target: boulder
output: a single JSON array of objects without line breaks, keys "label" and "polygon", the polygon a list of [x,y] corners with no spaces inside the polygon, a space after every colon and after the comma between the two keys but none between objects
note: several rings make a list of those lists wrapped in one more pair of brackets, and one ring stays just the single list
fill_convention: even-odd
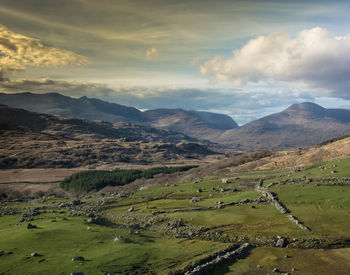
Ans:
[{"label": "boulder", "polygon": [[27,226],[27,229],[34,229],[38,227],[36,225],[32,225],[30,222]]},{"label": "boulder", "polygon": [[77,256],[77,257],[72,258],[72,261],[85,261],[85,258],[81,256]]},{"label": "boulder", "polygon": [[193,203],[201,201],[199,200],[201,199],[197,197],[193,197],[190,201],[190,203]]}]

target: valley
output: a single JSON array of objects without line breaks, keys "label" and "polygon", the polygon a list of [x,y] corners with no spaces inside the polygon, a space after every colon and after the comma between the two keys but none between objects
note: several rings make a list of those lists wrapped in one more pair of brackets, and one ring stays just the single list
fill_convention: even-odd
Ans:
[{"label": "valley", "polygon": [[[308,148],[296,153],[307,156],[311,152],[316,155],[326,151],[330,146],[332,151],[341,150],[342,154],[326,162],[308,158],[308,164],[301,163],[297,165],[290,160],[292,153],[287,151],[256,155],[249,154],[202,165],[189,171],[143,179],[123,186],[107,187],[97,192],[83,193],[44,193],[25,198],[2,198],[1,203],[0,231],[3,237],[0,241],[1,253],[0,270],[5,274],[43,274],[58,265],[62,273],[79,272],[86,274],[202,274],[206,272],[213,274],[264,274],[268,273],[311,274],[339,274],[348,270],[350,239],[349,232],[350,182],[349,137],[325,144]],[[284,167],[272,168],[267,164],[276,162],[276,156]],[[275,199],[286,211],[282,211],[276,206]],[[291,220],[290,215],[294,217],[302,226]],[[268,191],[274,196],[265,195]],[[71,261],[79,256],[83,258]]]}]

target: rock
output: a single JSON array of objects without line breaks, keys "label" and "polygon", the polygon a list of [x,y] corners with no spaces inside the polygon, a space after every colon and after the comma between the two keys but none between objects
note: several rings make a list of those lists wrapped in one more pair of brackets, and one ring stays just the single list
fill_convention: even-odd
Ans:
[{"label": "rock", "polygon": [[272,272],[275,273],[276,273],[280,272],[278,268],[273,268]]},{"label": "rock", "polygon": [[77,256],[77,257],[72,258],[72,261],[85,261],[85,258],[81,256]]},{"label": "rock", "polygon": [[261,266],[259,265],[256,266],[257,268],[261,268]]},{"label": "rock", "polygon": [[188,202],[193,203],[201,201],[200,200],[200,198],[196,197],[194,197]]},{"label": "rock", "polygon": [[36,225],[32,225],[30,222],[27,226],[27,229],[34,229],[38,227]]},{"label": "rock", "polygon": [[116,242],[116,241],[120,241],[121,239],[121,237],[120,236],[117,236],[112,240]]},{"label": "rock", "polygon": [[39,254],[35,252],[34,252],[30,254],[32,256],[30,257],[35,257],[39,256]]},{"label": "rock", "polygon": [[87,217],[91,218],[95,217],[95,214],[91,212],[87,214]]},{"label": "rock", "polygon": [[202,189],[197,189],[197,193],[201,193],[202,191]]},{"label": "rock", "polygon": [[134,207],[132,205],[128,210],[128,212],[133,212],[134,211]]},{"label": "rock", "polygon": [[93,229],[91,227],[87,227],[87,230],[90,231]]},{"label": "rock", "polygon": [[291,271],[297,271],[296,268],[292,268]]},{"label": "rock", "polygon": [[37,262],[40,263],[45,261],[45,259],[41,259]]},{"label": "rock", "polygon": [[76,206],[82,204],[82,202],[78,199],[79,200],[74,200],[72,201],[72,205]]},{"label": "rock", "polygon": [[279,238],[276,243],[275,246],[278,247],[283,247],[287,244],[285,244],[285,239],[283,238]]}]

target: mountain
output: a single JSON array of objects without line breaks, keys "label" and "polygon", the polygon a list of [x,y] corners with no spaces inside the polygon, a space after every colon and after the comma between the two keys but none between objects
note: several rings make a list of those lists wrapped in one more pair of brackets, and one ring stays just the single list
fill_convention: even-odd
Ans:
[{"label": "mountain", "polygon": [[177,131],[197,139],[205,139],[209,140],[221,134],[226,130],[239,127],[229,116],[225,115],[206,112],[191,111],[187,111],[180,109],[159,109],[142,112],[135,108],[107,102],[97,99],[84,97],[77,99],[61,95],[57,93],[37,94],[30,93],[8,94],[0,93],[0,103],[17,108],[22,108],[30,111],[55,115],[67,116],[92,120],[98,120],[110,122],[127,122],[140,125],[144,125],[162,129]]},{"label": "mountain", "polygon": [[233,119],[226,115],[207,112],[191,111],[186,111],[182,109],[156,109],[154,110],[150,110],[143,113],[146,118],[150,121],[149,123],[152,127],[171,130],[183,133],[189,136],[201,139],[212,139],[227,130],[237,128],[239,127]]},{"label": "mountain", "polygon": [[156,129],[146,126],[123,123],[98,122],[68,117],[56,116],[31,112],[21,109],[12,108],[4,105],[0,105],[0,169],[17,168],[79,167],[89,165],[97,166],[102,165],[114,165],[119,162],[135,164],[150,164],[157,163],[162,165],[178,161],[182,163],[187,160],[198,160],[215,153],[203,145],[197,144],[195,140],[180,133]]},{"label": "mountain", "polygon": [[238,129],[228,130],[215,140],[218,142],[229,144],[237,149],[245,150],[276,149],[289,148],[316,144],[331,138],[341,136],[350,133],[350,110],[342,109],[327,109],[313,103],[306,102],[299,104],[294,104],[282,112],[270,115],[243,125]]},{"label": "mountain", "polygon": [[25,109],[29,111],[54,115],[58,115],[67,116],[92,120],[98,120],[110,122],[144,122],[145,120],[142,115],[142,112],[135,108],[107,102],[97,99],[91,99],[84,97],[77,99],[61,95],[62,94],[54,93],[40,94],[28,93],[8,94],[0,93],[0,103],[12,107]]}]

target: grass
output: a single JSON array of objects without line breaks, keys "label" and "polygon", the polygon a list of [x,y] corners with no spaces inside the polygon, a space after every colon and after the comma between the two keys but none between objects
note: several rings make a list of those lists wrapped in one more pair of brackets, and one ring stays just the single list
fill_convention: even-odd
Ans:
[{"label": "grass", "polygon": [[[282,272],[289,272],[289,274],[304,274],[302,275],[317,274],[329,275],[338,274],[348,274],[350,267],[350,248],[338,249],[334,250],[296,249],[266,248],[257,248],[252,250],[249,256],[245,259],[240,260],[234,263],[230,263],[223,266],[213,272],[212,275],[227,274],[255,274],[271,274],[274,268],[278,268]],[[297,271],[291,271],[294,267]],[[288,258],[284,257],[288,254]]]},{"label": "grass", "polygon": [[276,193],[281,201],[285,204],[287,208],[291,210],[292,214],[296,216],[308,226],[311,228],[314,233],[319,235],[342,236],[347,236],[350,225],[350,186],[320,186],[297,184],[273,186],[271,190]]},{"label": "grass", "polygon": [[[82,218],[69,218],[68,222],[59,219],[54,223],[50,221],[54,216],[47,215],[34,222],[39,228],[28,230],[25,225],[15,226],[18,218],[11,216],[0,217],[0,248],[6,253],[12,250],[13,254],[1,256],[0,267],[0,274],[68,274],[72,272],[85,272],[85,274],[102,274],[106,272],[125,273],[134,273],[138,272],[144,274],[155,272],[157,274],[166,274],[171,269],[182,267],[189,262],[226,247],[227,245],[220,243],[192,240],[176,239],[160,235],[153,232],[143,232],[139,235],[132,235],[126,230],[93,225],[91,231],[87,230]],[[120,235],[131,240],[131,242],[118,241],[114,243],[113,238]],[[72,257],[82,256],[87,260],[83,262],[72,262]],[[34,252],[42,255],[34,258],[29,255]],[[41,259],[45,260],[39,263]]]},{"label": "grass", "polygon": [[[49,213],[38,216],[32,223],[37,225],[39,229],[27,230],[25,224],[16,227],[19,216],[0,216],[0,250],[6,251],[0,258],[0,274],[48,274],[67,274],[80,271],[86,274],[103,274],[107,272],[122,274],[166,274],[171,270],[182,268],[188,263],[224,248],[229,244],[208,241],[181,239],[176,239],[172,236],[150,231],[142,231],[138,234],[131,234],[129,230],[120,228],[112,224],[108,226],[88,225],[82,217],[68,217],[68,221],[62,219],[66,214]],[[311,228],[311,232],[304,232],[268,203],[264,204],[253,203],[197,212],[172,213],[158,215],[173,220],[182,220],[186,225],[203,226],[221,231],[230,236],[248,237],[251,241],[257,238],[271,238],[277,235],[293,238],[349,237],[350,219],[350,186],[327,185],[315,181],[308,184],[277,184],[271,188],[291,213]],[[218,201],[225,203],[242,200],[247,198],[254,199],[260,196],[254,189],[255,184],[262,178],[269,178],[264,184],[290,178],[350,177],[350,158],[307,167],[298,172],[289,172],[289,177],[284,176],[288,171],[275,170],[242,172],[238,176],[228,175],[235,179],[230,184],[223,184],[220,176],[210,176],[197,183],[187,182],[169,186],[161,185],[133,192],[128,198],[119,199],[105,196],[103,200],[116,200],[112,203],[97,207],[101,214],[127,220],[132,224],[132,216],[144,216],[158,210],[186,209],[196,207],[216,206]],[[290,272],[293,267],[297,269],[296,274],[346,274],[350,267],[350,249],[320,250],[283,249],[263,247],[252,250],[248,258],[221,267],[213,274],[263,274],[270,273],[274,267]],[[27,208],[46,204],[57,210],[57,203],[61,201],[69,202],[73,199],[51,198],[18,203],[7,203],[7,207],[18,212]],[[87,205],[102,199],[99,195],[83,198]],[[84,256],[87,260],[81,263],[70,261],[74,256]],[[112,241],[117,236],[121,236],[131,241]],[[188,201],[193,197],[199,197],[200,201],[194,204]],[[31,252],[42,254],[38,257],[30,257]],[[132,205],[135,211],[127,212]],[[50,222],[57,216],[57,222]],[[91,226],[92,230],[88,231],[86,226]],[[283,258],[286,253],[291,258]],[[321,165],[328,169],[319,169]],[[228,189],[222,193],[221,188]],[[157,232],[167,232],[161,229]],[[10,250],[13,254],[7,255]],[[335,174],[330,172],[336,170]]]}]

